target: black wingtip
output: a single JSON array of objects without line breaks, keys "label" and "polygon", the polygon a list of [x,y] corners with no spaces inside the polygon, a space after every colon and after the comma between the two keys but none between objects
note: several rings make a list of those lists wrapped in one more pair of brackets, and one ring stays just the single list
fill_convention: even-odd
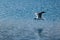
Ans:
[{"label": "black wingtip", "polygon": [[47,13],[43,11],[42,11],[41,13]]}]

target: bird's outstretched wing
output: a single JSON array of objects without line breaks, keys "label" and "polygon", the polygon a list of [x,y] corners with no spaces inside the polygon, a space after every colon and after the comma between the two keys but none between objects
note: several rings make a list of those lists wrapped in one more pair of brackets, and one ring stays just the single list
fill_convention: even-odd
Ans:
[{"label": "bird's outstretched wing", "polygon": [[47,13],[43,11],[41,12],[39,13]]}]

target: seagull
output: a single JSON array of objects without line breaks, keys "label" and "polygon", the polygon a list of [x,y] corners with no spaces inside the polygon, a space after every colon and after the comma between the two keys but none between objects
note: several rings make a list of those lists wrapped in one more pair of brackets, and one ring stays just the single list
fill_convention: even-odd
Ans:
[{"label": "seagull", "polygon": [[33,19],[37,20],[35,19],[39,20],[43,19],[42,16],[43,13],[45,13],[44,11],[37,13],[35,13],[36,17],[36,18]]}]

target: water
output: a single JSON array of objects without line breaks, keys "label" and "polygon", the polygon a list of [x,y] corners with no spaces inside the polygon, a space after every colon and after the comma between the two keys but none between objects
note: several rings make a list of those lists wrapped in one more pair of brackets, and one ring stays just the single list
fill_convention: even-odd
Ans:
[{"label": "water", "polygon": [[[0,0],[0,40],[60,40],[60,0]],[[43,14],[43,16],[44,20],[34,20],[35,16],[34,13],[38,12],[42,12],[40,11],[44,11],[47,13]]]}]

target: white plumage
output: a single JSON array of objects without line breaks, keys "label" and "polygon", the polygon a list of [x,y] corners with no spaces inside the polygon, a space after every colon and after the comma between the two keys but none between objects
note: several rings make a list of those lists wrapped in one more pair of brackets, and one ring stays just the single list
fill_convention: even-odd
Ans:
[{"label": "white plumage", "polygon": [[39,20],[44,18],[42,18],[42,14],[46,12],[41,12],[39,13],[35,13],[36,17],[36,18],[33,19],[39,19]]},{"label": "white plumage", "polygon": [[35,13],[36,17],[37,19],[38,17],[38,13]]}]

